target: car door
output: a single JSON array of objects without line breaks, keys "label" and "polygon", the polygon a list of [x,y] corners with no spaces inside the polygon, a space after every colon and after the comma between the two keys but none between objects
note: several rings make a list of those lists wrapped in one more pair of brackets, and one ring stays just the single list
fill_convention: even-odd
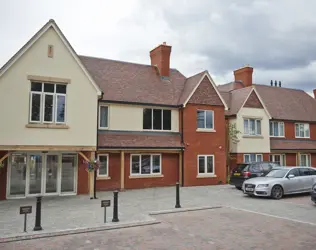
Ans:
[{"label": "car door", "polygon": [[300,191],[303,192],[308,192],[310,191],[313,184],[313,176],[311,174],[311,170],[308,168],[302,167],[300,168],[299,169],[300,177],[302,188]]},{"label": "car door", "polygon": [[[302,189],[302,188],[299,171],[297,168],[293,168],[295,169],[290,170],[286,176],[286,177],[283,184],[284,192],[285,194],[299,192],[298,190]],[[293,178],[289,178],[290,175],[294,175],[294,177]]]}]

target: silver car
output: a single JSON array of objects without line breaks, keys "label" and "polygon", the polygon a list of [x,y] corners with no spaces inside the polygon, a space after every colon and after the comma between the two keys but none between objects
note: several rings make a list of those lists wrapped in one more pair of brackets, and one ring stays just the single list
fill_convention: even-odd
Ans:
[{"label": "silver car", "polygon": [[277,170],[273,170],[264,177],[252,178],[244,181],[242,188],[243,192],[251,196],[262,196],[271,197],[275,199],[282,199],[283,195],[310,192],[312,187],[316,182],[316,168],[306,167],[286,167]]}]

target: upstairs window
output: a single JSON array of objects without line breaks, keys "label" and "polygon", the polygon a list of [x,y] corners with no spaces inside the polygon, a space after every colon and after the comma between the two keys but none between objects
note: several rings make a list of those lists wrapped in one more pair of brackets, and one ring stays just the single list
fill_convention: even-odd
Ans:
[{"label": "upstairs window", "polygon": [[210,110],[198,110],[197,113],[197,125],[198,129],[214,129],[214,112]]},{"label": "upstairs window", "polygon": [[109,110],[108,106],[102,106],[102,104],[99,108],[99,128],[102,129],[107,129],[108,127],[108,108]]},{"label": "upstairs window", "polygon": [[66,119],[66,100],[67,86],[63,84],[58,84],[35,82],[31,82],[30,103],[30,123],[65,123]]},{"label": "upstairs window", "polygon": [[244,119],[244,133],[245,135],[256,136],[261,135],[261,120],[259,119]]},{"label": "upstairs window", "polygon": [[148,130],[163,130],[170,131],[171,129],[171,110],[161,109],[151,109],[145,108],[143,111],[143,129]]},{"label": "upstairs window", "polygon": [[296,123],[295,126],[295,130],[296,138],[310,138],[310,128],[308,123]]},{"label": "upstairs window", "polygon": [[284,137],[284,122],[278,122],[270,121],[270,136],[275,137]]}]

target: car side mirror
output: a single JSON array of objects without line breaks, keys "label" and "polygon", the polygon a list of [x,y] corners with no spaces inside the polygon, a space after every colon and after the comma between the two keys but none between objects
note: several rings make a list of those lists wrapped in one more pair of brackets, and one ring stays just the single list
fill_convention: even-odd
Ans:
[{"label": "car side mirror", "polygon": [[295,177],[295,175],[291,174],[289,175],[288,176],[289,180],[290,179]]}]

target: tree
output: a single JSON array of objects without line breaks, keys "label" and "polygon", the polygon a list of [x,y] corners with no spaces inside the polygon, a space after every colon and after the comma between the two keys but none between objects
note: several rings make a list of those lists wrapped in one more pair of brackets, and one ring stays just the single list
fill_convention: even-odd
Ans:
[{"label": "tree", "polygon": [[229,181],[230,173],[231,160],[233,159],[230,154],[230,147],[231,143],[233,144],[237,144],[239,141],[238,134],[241,133],[237,128],[236,125],[236,123],[231,123],[228,121],[227,121],[226,125],[227,137],[226,135],[227,141],[226,153],[227,171],[227,181]]}]

